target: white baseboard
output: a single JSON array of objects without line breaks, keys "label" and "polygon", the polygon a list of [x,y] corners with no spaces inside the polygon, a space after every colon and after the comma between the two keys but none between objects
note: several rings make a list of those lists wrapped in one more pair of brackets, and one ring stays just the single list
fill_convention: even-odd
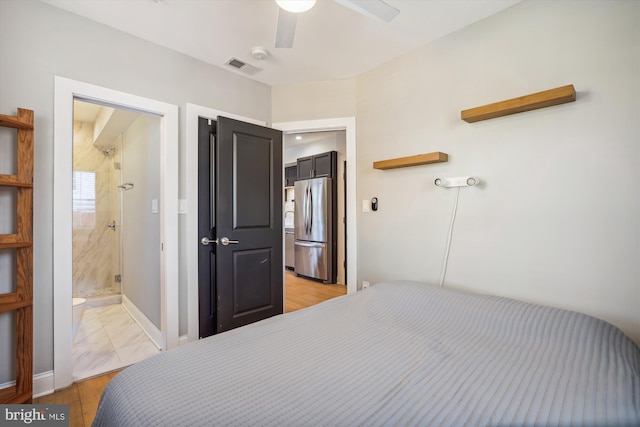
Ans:
[{"label": "white baseboard", "polygon": [[162,336],[161,332],[123,293],[122,298],[122,305],[129,313],[151,340],[158,349],[162,349]]},{"label": "white baseboard", "polygon": [[49,371],[34,375],[33,386],[33,397],[35,398],[53,393],[54,391],[54,371]]},{"label": "white baseboard", "polygon": [[121,293],[116,295],[112,295],[97,297],[90,297],[86,298],[86,303],[85,308],[93,308],[105,306],[109,305],[120,304],[122,303],[122,297]]},{"label": "white baseboard", "polygon": [[[123,295],[123,299],[122,303],[125,308],[153,341],[156,346],[160,347],[158,343],[160,339],[161,335],[160,331],[136,308],[130,300]],[[33,380],[33,398],[36,398],[54,393],[55,389],[54,384],[54,371],[48,371],[34,375]],[[179,346],[189,343],[187,334],[179,337]],[[14,386],[15,386],[15,381],[11,381],[6,383],[0,384],[0,390]],[[151,333],[157,335],[155,339],[141,322],[147,322],[153,329]],[[142,321],[138,320],[142,317]],[[138,313],[140,314],[134,314],[134,312]]]},{"label": "white baseboard", "polygon": [[[54,371],[48,371],[34,375],[33,380],[33,398],[36,398],[54,393],[55,389],[54,384]],[[179,336],[179,345],[181,346],[188,343],[188,335]],[[15,381],[11,381],[0,385],[0,390],[14,386],[15,386]],[[156,332],[160,337],[160,331]],[[128,302],[134,307],[132,303]]]},{"label": "white baseboard", "polygon": [[[54,392],[54,376],[53,371],[48,371],[43,373],[37,374],[33,376],[33,388],[32,393],[34,398],[50,394]],[[16,382],[15,381],[11,381],[0,385],[0,390],[11,387],[15,386]]]}]

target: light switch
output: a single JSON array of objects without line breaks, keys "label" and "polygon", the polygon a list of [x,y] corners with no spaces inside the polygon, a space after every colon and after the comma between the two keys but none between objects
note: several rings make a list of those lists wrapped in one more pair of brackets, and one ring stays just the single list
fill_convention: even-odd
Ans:
[{"label": "light switch", "polygon": [[158,214],[159,210],[159,208],[158,199],[152,199],[151,208],[151,213],[154,214]]},{"label": "light switch", "polygon": [[369,211],[369,200],[362,200],[362,212],[364,213],[368,213]]},{"label": "light switch", "polygon": [[178,209],[178,213],[181,214],[186,214],[187,212],[187,200],[185,199],[179,199]]}]

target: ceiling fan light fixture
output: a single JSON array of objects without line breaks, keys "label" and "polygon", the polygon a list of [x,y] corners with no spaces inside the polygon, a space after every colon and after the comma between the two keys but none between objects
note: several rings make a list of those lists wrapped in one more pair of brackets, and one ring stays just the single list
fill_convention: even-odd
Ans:
[{"label": "ceiling fan light fixture", "polygon": [[311,9],[315,4],[317,0],[275,0],[279,7],[289,12],[296,13],[300,13],[305,12]]}]

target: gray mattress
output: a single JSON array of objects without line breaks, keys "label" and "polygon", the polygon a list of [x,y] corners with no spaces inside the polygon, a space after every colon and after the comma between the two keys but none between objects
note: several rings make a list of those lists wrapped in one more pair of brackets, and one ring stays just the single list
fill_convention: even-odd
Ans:
[{"label": "gray mattress", "polygon": [[504,298],[462,293],[416,282],[398,281],[377,284],[365,291],[331,300],[314,307],[275,317],[165,352],[124,370],[106,386],[93,426],[333,426],[382,425],[455,426],[472,425],[565,426],[640,425],[640,349],[615,326],[584,314],[520,302]]}]

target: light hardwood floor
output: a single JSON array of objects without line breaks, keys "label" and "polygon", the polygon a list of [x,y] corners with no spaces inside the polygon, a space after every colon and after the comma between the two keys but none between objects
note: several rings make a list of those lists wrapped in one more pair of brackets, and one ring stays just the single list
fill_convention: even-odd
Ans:
[{"label": "light hardwood floor", "polygon": [[110,380],[120,372],[117,371],[87,380],[75,383],[72,386],[49,395],[34,399],[33,404],[69,404],[69,427],[88,427],[92,424],[99,402],[102,391]]},{"label": "light hardwood floor", "polygon": [[294,311],[314,305],[332,298],[346,294],[346,285],[342,285],[336,284],[330,285],[296,276],[294,272],[287,270],[285,272],[285,313]]},{"label": "light hardwood floor", "polygon": [[[69,387],[49,395],[34,399],[33,404],[69,404],[69,427],[90,427],[93,421],[102,392],[109,381],[120,372],[116,371],[98,377],[75,383]],[[332,298],[346,294],[346,285],[326,285],[322,283],[298,277],[288,269],[285,273],[285,313],[291,312],[314,305]]]}]

